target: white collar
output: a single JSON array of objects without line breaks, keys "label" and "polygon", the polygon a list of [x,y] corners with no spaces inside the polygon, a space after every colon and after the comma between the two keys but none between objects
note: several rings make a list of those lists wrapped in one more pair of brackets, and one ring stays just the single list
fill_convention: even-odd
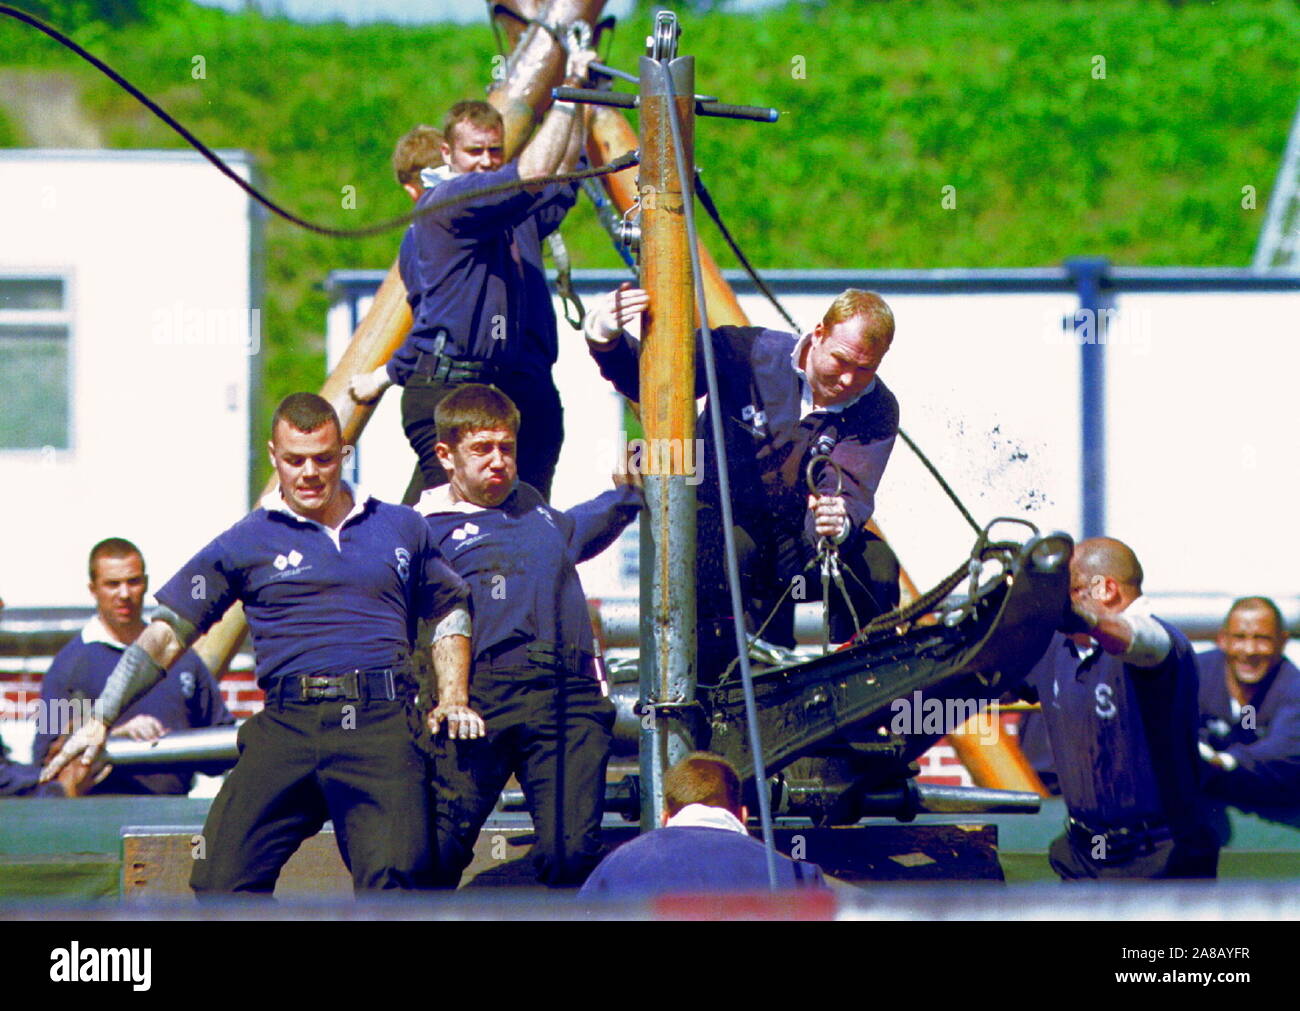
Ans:
[{"label": "white collar", "polygon": [[1154,609],[1151,599],[1143,595],[1138,595],[1125,609],[1123,613],[1133,615],[1154,617]]},{"label": "white collar", "polygon": [[128,647],[112,636],[99,615],[95,614],[81,631],[80,635],[82,642],[87,644],[102,643],[122,652]]},{"label": "white collar", "polygon": [[[424,491],[414,507],[421,515],[428,516],[438,513],[473,513],[501,507],[483,507],[467,501],[453,499],[451,485],[446,483]],[[519,482],[517,478],[510,492],[502,502],[502,506],[519,489]]]},{"label": "white collar", "polygon": [[832,413],[840,413],[875,390],[879,377],[873,377],[871,383],[850,400],[839,404],[819,407],[814,406],[812,390],[805,370],[800,363],[801,357],[811,338],[811,334],[805,334],[797,340],[794,348],[791,353],[791,366],[801,382],[801,419],[817,410]]},{"label": "white collar", "polygon": [[441,166],[421,169],[420,178],[422,184],[425,189],[431,189],[443,182],[455,177],[458,173],[454,172],[450,165],[445,164]]},{"label": "white collar", "polygon": [[[297,513],[287,505],[278,486],[263,496],[259,502],[259,507],[269,512],[276,512],[289,516],[298,521],[327,531],[332,530],[324,524]],[[353,499],[353,507],[335,529],[341,529],[353,518],[361,513],[373,496],[360,486],[354,487],[346,481],[341,481],[342,487],[346,489]]]},{"label": "white collar", "polygon": [[723,808],[697,803],[692,803],[685,806],[668,820],[665,827],[701,827],[731,831],[748,836],[748,831],[735,815]]}]

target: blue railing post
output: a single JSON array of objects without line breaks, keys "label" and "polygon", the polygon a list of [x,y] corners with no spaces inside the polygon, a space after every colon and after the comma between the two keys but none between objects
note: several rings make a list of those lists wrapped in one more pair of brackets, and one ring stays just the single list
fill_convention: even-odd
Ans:
[{"label": "blue railing post", "polygon": [[1075,313],[1072,332],[1080,351],[1081,473],[1082,539],[1105,534],[1106,510],[1106,427],[1105,423],[1106,329],[1108,298],[1103,292],[1110,263],[1104,257],[1080,257],[1065,260],[1064,265],[1078,291],[1079,307]]}]

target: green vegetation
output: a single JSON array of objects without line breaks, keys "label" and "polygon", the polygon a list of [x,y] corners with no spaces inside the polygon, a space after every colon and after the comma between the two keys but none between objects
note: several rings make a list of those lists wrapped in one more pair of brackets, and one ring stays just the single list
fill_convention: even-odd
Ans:
[{"label": "green vegetation", "polygon": [[20,145],[21,141],[21,136],[19,132],[8,117],[6,117],[2,108],[0,108],[0,147],[15,147]]},{"label": "green vegetation", "polygon": [[[697,89],[733,102],[774,105],[784,112],[776,126],[707,119],[697,125],[698,161],[730,225],[760,267],[1044,266],[1078,254],[1103,254],[1122,264],[1248,264],[1300,89],[1300,9],[1294,1],[1162,4],[1151,0],[862,2],[830,0],[760,15],[684,15],[683,51],[697,55]],[[418,120],[435,123],[454,99],[483,93],[496,49],[489,27],[304,26],[162,0],[136,0],[131,17],[91,20],[76,36],[215,147],[245,148],[254,155],[264,187],[276,198],[310,219],[348,227],[399,214],[410,207],[388,173],[392,139]],[[393,261],[399,234],[358,242],[321,239],[272,219],[266,229],[266,400],[319,383],[323,375],[322,332],[327,299],[318,284],[331,268],[385,267]],[[38,66],[78,75],[88,108],[114,146],[173,147],[181,142],[128,97],[49,41],[8,20],[0,22],[0,66]],[[566,232],[578,267],[616,267],[619,261],[590,215],[579,208]],[[618,29],[610,60],[635,70],[649,14]],[[731,259],[706,224],[705,237],[725,267]],[[0,125],[0,143],[13,144],[23,130]],[[356,187],[356,210],[343,209],[344,187]],[[1256,210],[1242,208],[1245,186],[1256,188]],[[948,186],[956,207],[941,203]]]}]

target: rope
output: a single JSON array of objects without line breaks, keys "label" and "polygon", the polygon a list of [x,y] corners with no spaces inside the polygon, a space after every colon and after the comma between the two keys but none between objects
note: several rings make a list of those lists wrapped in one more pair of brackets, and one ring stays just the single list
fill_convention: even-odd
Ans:
[{"label": "rope", "polygon": [[[733,254],[752,281],[796,334],[802,330],[753,266],[724,223],[701,176],[697,171],[695,182],[697,195]],[[916,443],[901,427],[898,434],[923,464],[975,532],[979,535],[981,527],[937,469]]]},{"label": "rope", "polygon": [[934,608],[958,586],[963,579],[970,575],[971,559],[985,560],[990,553],[1018,550],[1019,545],[1013,542],[987,542],[982,535],[968,559],[933,588],[909,603],[874,619],[855,636],[855,641],[862,641],[879,632],[912,621]]},{"label": "rope", "polygon": [[244,179],[220,157],[152,99],[105,62],[89,52],[63,33],[30,13],[7,4],[0,4],[0,13],[38,30],[94,67],[120,88],[132,96],[254,200],[275,215],[307,231],[333,238],[364,238],[407,226],[421,216],[465,201],[500,192],[555,183],[578,181],[618,171],[637,163],[635,153],[629,153],[603,167],[496,185],[453,199],[434,202],[407,214],[357,229],[339,229],[321,225],[305,219],[281,206]]},{"label": "rope", "polygon": [[898,434],[914,453],[939,484],[943,490],[968,523],[978,534],[982,529],[978,523],[933,464],[906,432],[900,428]]},{"label": "rope", "polygon": [[799,333],[801,329],[758,273],[740,247],[723,221],[701,176],[697,170],[695,181],[695,190],[703,206],[718,229],[733,254],[755,284],[795,333]]},{"label": "rope", "polygon": [[556,291],[561,300],[566,320],[574,330],[581,330],[585,311],[580,297],[573,286],[571,260],[561,232],[557,229],[548,236],[548,243],[556,269]]}]

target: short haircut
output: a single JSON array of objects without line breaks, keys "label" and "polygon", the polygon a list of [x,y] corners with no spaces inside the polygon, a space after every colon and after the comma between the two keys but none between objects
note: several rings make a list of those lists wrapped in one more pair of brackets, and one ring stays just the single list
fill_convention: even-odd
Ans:
[{"label": "short haircut", "polygon": [[124,538],[116,537],[111,537],[99,541],[91,550],[88,561],[89,577],[93,583],[96,578],[96,564],[100,558],[127,558],[133,556],[139,556],[143,567],[143,557],[142,553],[135,544]]},{"label": "short haircut", "polygon": [[667,771],[664,778],[664,798],[669,815],[673,816],[690,803],[723,808],[738,816],[743,805],[740,779],[734,767],[721,756],[707,752],[693,752]]},{"label": "short haircut", "polygon": [[476,383],[461,385],[440,401],[435,411],[435,421],[439,441],[451,447],[456,446],[465,433],[488,429],[507,429],[518,436],[521,415],[511,398],[494,386]]},{"label": "short haircut", "polygon": [[892,343],[895,327],[894,317],[891,309],[880,295],[873,292],[850,288],[845,290],[833,300],[822,320],[823,327],[827,329],[853,318],[864,317],[872,322],[871,332],[873,340],[888,348]]},{"label": "short haircut", "polygon": [[329,401],[314,393],[301,392],[288,395],[279,404],[274,412],[271,424],[271,436],[273,440],[277,425],[282,420],[298,431],[306,433],[314,432],[331,421],[341,435],[341,425],[337,414]]},{"label": "short haircut", "polygon": [[1101,536],[1086,539],[1076,546],[1072,561],[1081,573],[1089,576],[1100,575],[1114,579],[1117,583],[1128,586],[1140,593],[1144,577],[1143,569],[1133,550],[1125,543],[1114,538]]},{"label": "short haircut", "polygon": [[419,187],[421,183],[421,172],[427,168],[437,168],[445,163],[440,149],[444,139],[443,133],[435,128],[427,125],[418,125],[406,133],[397,141],[392,158],[392,166],[399,184]]},{"label": "short haircut", "polygon": [[1274,617],[1278,634],[1284,638],[1288,637],[1289,633],[1279,607],[1271,598],[1260,596],[1249,596],[1237,599],[1232,604],[1224,619],[1223,625],[1225,629],[1233,616],[1238,610],[1249,609],[1267,609]]},{"label": "short haircut", "polygon": [[447,145],[454,148],[456,144],[455,127],[461,123],[468,123],[481,129],[500,129],[504,135],[504,122],[500,112],[486,101],[478,100],[465,100],[455,104],[449,111],[444,121],[443,134]]}]

